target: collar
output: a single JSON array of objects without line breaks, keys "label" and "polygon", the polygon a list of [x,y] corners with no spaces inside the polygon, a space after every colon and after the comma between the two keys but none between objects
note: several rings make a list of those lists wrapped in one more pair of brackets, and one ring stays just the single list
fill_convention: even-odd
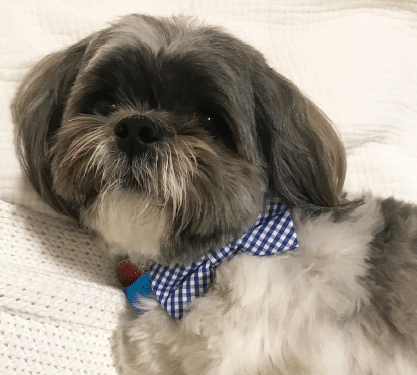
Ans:
[{"label": "collar", "polygon": [[[169,265],[153,264],[150,268],[150,273],[142,276],[138,279],[138,285],[145,281],[145,293],[137,292],[134,299],[138,302],[140,295],[148,298],[150,294],[154,294],[159,302],[174,319],[180,320],[187,311],[191,302],[206,293],[214,277],[216,268],[224,261],[238,254],[245,252],[255,256],[265,256],[296,249],[298,244],[293,222],[289,211],[280,199],[268,202],[266,208],[258,217],[254,225],[243,235],[217,250],[213,251],[187,266],[177,264]],[[135,287],[136,281],[131,287]]]}]

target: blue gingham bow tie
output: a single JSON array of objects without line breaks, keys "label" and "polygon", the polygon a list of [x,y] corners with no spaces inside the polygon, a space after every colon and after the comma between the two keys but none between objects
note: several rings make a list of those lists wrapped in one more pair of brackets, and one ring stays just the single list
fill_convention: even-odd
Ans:
[{"label": "blue gingham bow tie", "polygon": [[[154,293],[159,302],[172,317],[177,320],[181,319],[192,301],[206,293],[212,280],[213,280],[216,267],[223,261],[243,252],[258,256],[271,255],[276,253],[294,249],[298,247],[298,243],[291,215],[282,201],[278,199],[268,203],[266,210],[259,215],[254,225],[242,236],[234,240],[229,244],[202,257],[188,266],[176,265],[169,266],[157,264],[151,266],[149,274],[141,276],[136,282],[126,289],[132,288],[130,295],[126,293],[136,309],[140,312],[139,308],[141,295],[146,297]],[[144,280],[147,285],[139,287],[146,292],[140,292],[132,293],[136,283],[143,284]]]}]

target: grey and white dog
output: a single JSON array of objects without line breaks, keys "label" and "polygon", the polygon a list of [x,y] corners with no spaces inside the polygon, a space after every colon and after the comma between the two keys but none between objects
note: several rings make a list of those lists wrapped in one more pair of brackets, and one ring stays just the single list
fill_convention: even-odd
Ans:
[{"label": "grey and white dog", "polygon": [[118,355],[125,374],[306,374],[417,375],[417,208],[392,199],[380,200],[367,195],[350,201],[342,193],[346,164],[343,146],[327,117],[290,82],[269,67],[259,52],[219,29],[181,17],[165,19],[132,14],[63,51],[45,57],[26,76],[12,106],[21,163],[39,194],[57,211],[72,216],[104,238],[116,253],[123,253],[145,266],[154,262],[188,264],[246,232],[270,198],[280,197],[292,213],[300,248],[280,255],[262,256],[238,255],[220,265],[208,292],[196,300],[181,321],[177,322],[153,299],[144,314],[125,324],[118,334]]}]

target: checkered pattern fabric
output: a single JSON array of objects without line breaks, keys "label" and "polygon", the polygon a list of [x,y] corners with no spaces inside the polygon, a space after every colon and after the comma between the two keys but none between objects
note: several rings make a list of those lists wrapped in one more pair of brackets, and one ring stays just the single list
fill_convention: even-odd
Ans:
[{"label": "checkered pattern fabric", "polygon": [[150,268],[150,281],[154,292],[158,300],[170,315],[177,320],[181,319],[191,301],[205,293],[208,289],[216,268],[221,262],[237,254],[244,252],[259,256],[269,255],[288,250],[292,250],[298,247],[297,239],[291,215],[281,200],[269,201],[266,211],[262,212],[250,230],[241,237],[234,240],[229,244],[219,249],[214,251],[188,266],[175,265],[170,266],[155,264]]}]

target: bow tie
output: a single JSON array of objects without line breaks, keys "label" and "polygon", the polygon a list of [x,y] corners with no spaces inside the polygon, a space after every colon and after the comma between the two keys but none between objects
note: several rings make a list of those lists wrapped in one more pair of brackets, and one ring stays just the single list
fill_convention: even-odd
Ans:
[{"label": "bow tie", "polygon": [[216,267],[225,260],[243,252],[258,256],[270,255],[289,250],[293,250],[299,247],[292,219],[288,210],[281,200],[269,201],[265,210],[258,217],[255,223],[245,234],[226,245],[202,257],[188,266],[178,265],[170,265],[152,264],[149,274],[142,275],[135,283],[125,289],[126,294],[138,312],[142,313],[140,306],[143,298],[154,295],[167,312],[176,320],[180,320],[187,311],[190,303],[206,293],[214,277]]}]

